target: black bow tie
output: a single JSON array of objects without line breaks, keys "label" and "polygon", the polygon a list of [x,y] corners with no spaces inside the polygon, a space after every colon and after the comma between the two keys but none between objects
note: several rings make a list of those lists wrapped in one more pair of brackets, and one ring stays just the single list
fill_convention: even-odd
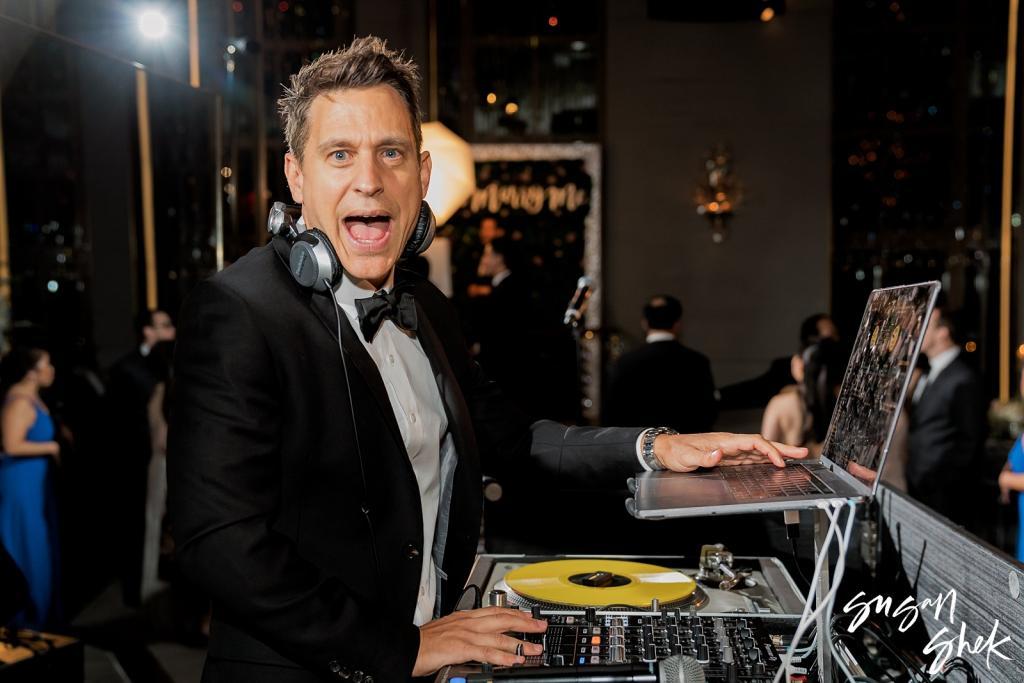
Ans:
[{"label": "black bow tie", "polygon": [[385,319],[391,319],[397,326],[414,333],[417,329],[417,318],[415,301],[411,293],[394,291],[390,293],[380,290],[375,293],[372,297],[354,300],[358,314],[361,331],[365,340],[370,343]]}]

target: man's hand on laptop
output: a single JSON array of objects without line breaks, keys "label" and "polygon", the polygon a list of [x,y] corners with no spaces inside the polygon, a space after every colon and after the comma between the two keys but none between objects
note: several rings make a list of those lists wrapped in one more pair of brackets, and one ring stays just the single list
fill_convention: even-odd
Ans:
[{"label": "man's hand on laptop", "polygon": [[767,440],[759,435],[745,435],[726,433],[705,433],[698,434],[658,435],[654,443],[654,455],[667,469],[679,472],[689,472],[702,467],[729,466],[771,462],[779,467],[784,467],[786,458],[805,458],[808,454],[808,448],[790,446]]}]

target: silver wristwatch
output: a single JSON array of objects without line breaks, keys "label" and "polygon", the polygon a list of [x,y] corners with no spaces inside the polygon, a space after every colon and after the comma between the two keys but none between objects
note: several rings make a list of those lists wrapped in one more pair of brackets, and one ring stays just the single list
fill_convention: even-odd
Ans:
[{"label": "silver wristwatch", "polygon": [[668,469],[655,457],[654,449],[654,445],[656,437],[662,435],[674,435],[679,433],[675,430],[667,427],[655,427],[649,429],[644,432],[641,443],[641,455],[643,462],[653,471]]}]

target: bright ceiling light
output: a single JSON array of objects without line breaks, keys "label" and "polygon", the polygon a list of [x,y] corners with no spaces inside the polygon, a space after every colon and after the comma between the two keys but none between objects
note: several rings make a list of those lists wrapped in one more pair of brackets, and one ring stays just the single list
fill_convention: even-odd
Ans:
[{"label": "bright ceiling light", "polygon": [[138,21],[138,27],[141,33],[147,38],[156,40],[165,37],[168,32],[168,23],[166,18],[163,13],[156,9],[151,8],[141,12]]}]

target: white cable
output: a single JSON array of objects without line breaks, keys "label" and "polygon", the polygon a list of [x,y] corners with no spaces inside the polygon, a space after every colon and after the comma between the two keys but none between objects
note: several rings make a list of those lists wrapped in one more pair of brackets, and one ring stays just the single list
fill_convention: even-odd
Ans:
[{"label": "white cable", "polygon": [[[813,624],[817,617],[825,610],[826,619],[830,620],[835,598],[839,588],[845,568],[846,555],[849,549],[849,542],[855,517],[854,515],[855,505],[852,501],[847,501],[849,510],[844,533],[836,538],[839,546],[839,553],[830,589],[804,623],[798,627],[798,631],[794,638],[794,642],[798,642],[804,631]],[[823,647],[831,647],[830,639],[823,639]],[[836,517],[838,521],[839,512],[837,507]]]},{"label": "white cable", "polygon": [[[801,636],[806,627],[805,621],[811,609],[811,605],[815,595],[823,566],[823,562],[827,561],[828,551],[832,535],[836,533],[838,526],[838,512],[833,510],[827,501],[821,501],[818,506],[829,516],[830,523],[820,552],[816,560],[815,568],[811,576],[810,585],[798,625],[796,634]],[[773,680],[773,683],[777,683],[785,672],[788,683],[790,678],[789,669],[795,645],[799,642],[795,636],[791,642],[787,651],[782,660]]]},{"label": "white cable", "polygon": [[795,658],[801,660],[805,657],[811,652],[815,650],[817,646],[817,640],[818,636],[816,632],[810,644],[798,650],[794,651]]},{"label": "white cable", "polygon": [[816,632],[810,644],[793,652],[800,657],[805,655],[816,647],[817,639],[817,634]]},{"label": "white cable", "polygon": [[[825,624],[830,624],[835,599],[841,582],[845,567],[846,558],[849,548],[849,543],[855,518],[855,502],[847,501],[849,509],[844,533],[840,541],[841,547],[830,589],[823,604],[815,611],[815,615],[825,608],[824,619]],[[831,648],[831,638],[829,637],[823,640],[823,647]]]}]

